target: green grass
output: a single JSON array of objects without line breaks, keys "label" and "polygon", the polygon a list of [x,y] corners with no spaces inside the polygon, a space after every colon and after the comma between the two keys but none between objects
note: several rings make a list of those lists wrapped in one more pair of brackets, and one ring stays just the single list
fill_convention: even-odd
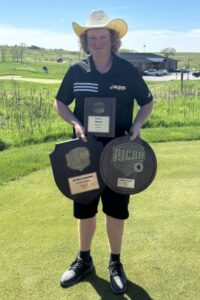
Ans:
[{"label": "green grass", "polygon": [[104,230],[104,216],[100,209],[98,217],[98,225],[96,234],[93,242],[92,253],[96,267],[97,277],[89,276],[81,283],[68,289],[63,290],[59,285],[60,276],[72,261],[78,251],[77,234],[77,225],[72,216],[72,202],[64,197],[58,190],[53,180],[52,170],[48,167],[0,187],[0,204],[1,208],[0,215],[1,228],[0,239],[1,247],[0,266],[0,298],[4,300],[73,299],[106,299],[135,299],[139,300],[152,299],[174,300],[199,299],[200,290],[199,283],[200,278],[199,271],[200,263],[199,244],[200,240],[199,229],[199,220],[200,178],[199,174],[200,164],[199,157],[200,141],[186,142],[156,143],[152,145],[156,153],[158,161],[158,170],[155,180],[149,188],[140,194],[131,197],[130,204],[130,217],[127,222],[124,238],[124,245],[122,253],[122,259],[130,282],[126,295],[117,297],[112,295],[109,286],[107,268],[109,253],[107,240]]},{"label": "green grass", "polygon": [[[49,165],[49,153],[53,151],[55,147],[56,139],[55,141],[38,144],[33,144],[21,147],[12,147],[4,151],[0,151],[0,186],[6,184],[7,182],[15,180],[37,170],[39,170]],[[156,142],[179,141],[200,140],[200,128],[190,127],[188,128],[147,128],[142,131],[142,138],[149,143]],[[63,139],[57,139],[57,142],[63,141],[69,138],[63,134]]]},{"label": "green grass", "polygon": [[180,68],[185,66],[191,68],[191,69],[195,68],[196,69],[200,69],[199,60],[200,62],[200,53],[191,53],[177,52],[172,58],[176,59],[178,62],[178,67]]},{"label": "green grass", "polygon": [[6,184],[7,182],[15,180],[19,178],[35,171],[43,168],[49,165],[49,153],[54,150],[55,141],[50,143],[46,143],[37,145],[30,145],[25,147],[13,148],[6,151],[0,152],[0,186]]},{"label": "green grass", "polygon": [[[54,110],[52,105],[60,84],[52,84],[26,83],[4,80],[0,82],[0,139],[6,145],[18,146],[33,143],[39,143],[62,138],[67,135],[71,134],[71,128],[65,124]],[[181,94],[179,82],[149,82],[148,84],[154,96],[155,103],[153,111],[145,126],[149,128],[174,128],[173,133],[177,132],[178,140],[185,139],[186,135],[183,128],[187,127],[189,130],[186,129],[187,135],[187,139],[199,139],[200,115],[200,104],[199,97],[200,93],[198,81],[189,80],[184,82],[184,90]],[[156,140],[161,141],[166,140],[163,135]],[[172,140],[172,134],[170,134],[170,140]],[[70,107],[73,109],[74,102]],[[181,128],[179,132],[176,128]],[[177,138],[173,135],[174,140]]]},{"label": "green grass", "polygon": [[146,128],[141,131],[143,135],[141,135],[143,139],[149,142],[155,142],[184,141],[196,140],[200,140],[200,126],[196,127],[172,127],[168,128],[164,127],[156,128]]},{"label": "green grass", "polygon": [[[32,62],[18,63],[9,62],[5,63],[0,63],[0,75],[3,76],[9,75],[26,77],[31,78],[36,78],[55,79],[61,79],[64,75],[69,66],[70,62],[66,62],[61,64],[54,62]],[[47,66],[48,68],[48,73],[43,72],[43,66]]]}]

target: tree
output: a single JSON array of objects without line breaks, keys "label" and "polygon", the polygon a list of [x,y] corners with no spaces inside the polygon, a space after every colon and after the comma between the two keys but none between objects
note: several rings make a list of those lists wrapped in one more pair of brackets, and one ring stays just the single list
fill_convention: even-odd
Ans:
[{"label": "tree", "polygon": [[26,46],[24,43],[21,43],[19,46],[19,54],[21,62],[22,64],[23,60],[23,57]]},{"label": "tree", "polygon": [[174,56],[176,52],[177,51],[173,48],[167,47],[169,48],[165,48],[161,50],[161,53],[165,55],[164,56],[168,58],[170,56]]},{"label": "tree", "polygon": [[7,45],[0,45],[1,54],[2,60],[2,62],[5,62],[6,61],[6,57]]},{"label": "tree", "polygon": [[12,47],[12,58],[13,62],[18,62],[19,58],[19,49],[17,45],[16,45]]}]

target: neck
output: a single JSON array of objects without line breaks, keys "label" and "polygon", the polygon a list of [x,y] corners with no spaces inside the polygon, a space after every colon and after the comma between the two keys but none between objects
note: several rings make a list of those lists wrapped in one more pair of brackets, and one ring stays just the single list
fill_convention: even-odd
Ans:
[{"label": "neck", "polygon": [[93,57],[94,63],[97,70],[101,73],[105,73],[109,71],[112,65],[112,56],[111,54],[107,57]]}]

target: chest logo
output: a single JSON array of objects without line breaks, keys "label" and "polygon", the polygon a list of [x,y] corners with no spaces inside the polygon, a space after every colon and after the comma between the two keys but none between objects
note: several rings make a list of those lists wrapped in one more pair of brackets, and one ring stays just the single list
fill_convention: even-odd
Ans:
[{"label": "chest logo", "polygon": [[111,90],[125,91],[126,90],[126,86],[122,85],[116,85],[112,84],[109,88]]}]

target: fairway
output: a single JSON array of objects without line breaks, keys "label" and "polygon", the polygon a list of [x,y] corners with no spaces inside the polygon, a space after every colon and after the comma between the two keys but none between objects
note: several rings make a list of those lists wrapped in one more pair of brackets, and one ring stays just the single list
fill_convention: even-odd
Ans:
[{"label": "fairway", "polygon": [[158,171],[154,181],[147,190],[130,198],[130,217],[126,223],[123,247],[121,256],[129,281],[128,289],[124,296],[114,296],[110,291],[107,267],[109,256],[108,244],[104,228],[104,216],[99,206],[97,230],[93,243],[92,254],[96,268],[96,276],[89,275],[82,283],[67,289],[62,289],[59,285],[60,276],[74,259],[78,250],[77,233],[77,224],[72,215],[72,201],[64,198],[55,185],[50,167],[32,173],[15,181],[11,181],[0,188],[0,222],[1,226],[0,239],[0,300],[7,300],[67,300],[94,300],[98,299],[107,300],[113,299],[160,300],[198,300],[200,293],[200,253],[199,249],[200,241],[200,211],[199,207],[200,193],[200,141],[186,142],[156,143],[151,144],[158,158]]}]

